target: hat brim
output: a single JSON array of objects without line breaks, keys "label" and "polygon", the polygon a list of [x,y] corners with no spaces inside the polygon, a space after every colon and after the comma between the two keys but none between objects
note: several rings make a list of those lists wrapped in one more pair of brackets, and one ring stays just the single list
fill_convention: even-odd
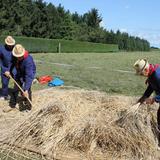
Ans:
[{"label": "hat brim", "polygon": [[8,43],[6,39],[5,41],[5,44],[10,46],[14,46],[15,45],[15,41],[11,42],[13,43]]},{"label": "hat brim", "polygon": [[14,57],[20,57],[24,56],[25,52],[25,49],[21,54],[17,55],[14,51],[13,49],[12,53]]},{"label": "hat brim", "polygon": [[149,63],[147,61],[145,68],[144,66],[143,70],[139,71],[136,70],[136,74],[139,75],[144,75],[144,72],[146,68],[149,68]]}]

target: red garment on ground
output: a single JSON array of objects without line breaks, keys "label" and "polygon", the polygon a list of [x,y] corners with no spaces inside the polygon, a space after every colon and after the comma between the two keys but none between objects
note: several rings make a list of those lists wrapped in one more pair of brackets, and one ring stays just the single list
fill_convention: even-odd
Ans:
[{"label": "red garment on ground", "polygon": [[45,84],[51,81],[52,79],[52,77],[47,75],[46,76],[42,76],[38,78],[39,83],[41,84]]}]

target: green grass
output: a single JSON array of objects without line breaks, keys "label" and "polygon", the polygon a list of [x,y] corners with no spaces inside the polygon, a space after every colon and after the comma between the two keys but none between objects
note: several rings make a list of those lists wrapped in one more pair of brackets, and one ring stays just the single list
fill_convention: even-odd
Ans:
[{"label": "green grass", "polygon": [[[99,54],[91,53],[81,53],[73,54],[75,53],[65,54],[52,54],[54,53],[46,54],[34,54],[33,56],[37,62],[37,76],[44,75],[58,76],[62,78],[67,86],[74,86],[87,89],[100,90],[112,94],[134,95],[138,95],[142,94],[147,85],[144,84],[145,78],[135,75],[133,67],[134,62],[139,58],[147,58],[150,63],[160,63],[160,52],[121,52],[119,53],[103,53]],[[35,84],[34,89],[39,89],[48,87],[46,85]],[[58,63],[71,65],[73,66],[67,66],[57,65],[53,63]],[[128,72],[120,72],[115,70],[119,70],[130,71]],[[90,67],[100,67],[98,68],[92,68]]]},{"label": "green grass", "polygon": [[[93,43],[88,42],[74,41],[58,39],[45,39],[41,38],[23,37],[18,37],[14,36],[16,43],[19,43],[23,45],[26,49],[33,53],[34,52],[41,52],[39,53],[48,52],[56,53],[60,50],[58,50],[59,42],[61,45],[61,52],[64,53],[73,52],[71,53],[93,52],[101,52],[101,53],[105,52],[109,52],[118,51],[118,45],[113,44],[109,44]],[[4,43],[5,36],[0,36],[0,43]]]}]

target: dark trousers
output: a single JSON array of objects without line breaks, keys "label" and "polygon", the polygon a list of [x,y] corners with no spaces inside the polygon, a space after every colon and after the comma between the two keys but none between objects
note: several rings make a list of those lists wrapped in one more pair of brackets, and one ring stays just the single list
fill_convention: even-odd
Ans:
[{"label": "dark trousers", "polygon": [[8,95],[8,88],[9,82],[9,78],[8,78],[3,74],[5,73],[1,73],[1,77],[2,87],[2,96],[7,97]]},{"label": "dark trousers", "polygon": [[[25,110],[26,109],[31,110],[31,106],[32,107],[28,100],[26,99],[28,98],[22,97],[20,103],[19,102],[20,110]],[[18,95],[20,90],[16,84],[14,85],[13,98],[11,104],[12,107],[16,107],[15,106],[17,102]],[[32,94],[31,87],[28,91],[29,97],[29,98],[32,102]],[[16,80],[16,81],[21,87],[22,89],[24,84],[21,80],[20,80]],[[22,92],[21,94],[23,94]]]}]

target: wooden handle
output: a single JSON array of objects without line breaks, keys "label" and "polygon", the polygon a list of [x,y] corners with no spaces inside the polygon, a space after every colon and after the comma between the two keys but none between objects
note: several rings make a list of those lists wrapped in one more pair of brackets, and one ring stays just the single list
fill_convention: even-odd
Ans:
[{"label": "wooden handle", "polygon": [[[24,91],[21,87],[15,80],[11,75],[9,75],[9,79],[10,77],[13,81],[21,91],[24,95],[25,93]],[[29,102],[31,105],[32,107],[33,105],[31,101],[28,97],[26,97]]]}]

